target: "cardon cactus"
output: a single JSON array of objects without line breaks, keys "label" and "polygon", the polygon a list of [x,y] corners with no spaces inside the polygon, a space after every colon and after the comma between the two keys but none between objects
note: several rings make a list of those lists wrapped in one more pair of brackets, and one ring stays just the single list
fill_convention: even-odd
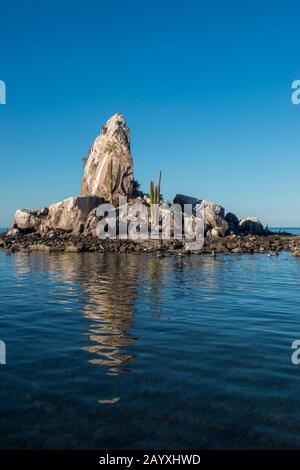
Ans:
[{"label": "cardon cactus", "polygon": [[158,176],[158,183],[156,186],[153,181],[150,181],[150,198],[151,216],[151,220],[153,224],[157,221],[158,213],[160,199],[160,195],[161,175],[161,171],[159,171]]}]

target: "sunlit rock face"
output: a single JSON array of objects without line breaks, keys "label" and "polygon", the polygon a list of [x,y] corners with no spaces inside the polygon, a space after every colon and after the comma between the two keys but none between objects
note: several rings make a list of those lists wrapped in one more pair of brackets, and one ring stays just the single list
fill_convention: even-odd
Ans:
[{"label": "sunlit rock face", "polygon": [[49,213],[45,222],[45,230],[59,230],[69,232],[80,233],[83,229],[86,221],[90,212],[103,202],[102,198],[94,197],[71,197],[67,199],[53,204],[49,208]]},{"label": "sunlit rock face", "polygon": [[117,113],[111,117],[103,127],[101,133],[95,140],[90,150],[85,164],[84,175],[81,185],[81,196],[98,196],[108,200],[124,195],[131,197],[133,188],[133,162],[130,151],[130,131],[123,116]]},{"label": "sunlit rock face", "polygon": [[42,226],[43,221],[48,214],[48,208],[42,208],[36,210],[22,209],[18,209],[15,214],[12,227],[20,230],[24,232],[31,232],[39,230]]}]

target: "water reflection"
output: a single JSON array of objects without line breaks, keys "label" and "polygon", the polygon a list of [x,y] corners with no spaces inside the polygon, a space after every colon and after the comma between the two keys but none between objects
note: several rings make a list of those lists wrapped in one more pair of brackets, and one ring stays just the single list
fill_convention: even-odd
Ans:
[{"label": "water reflection", "polygon": [[[131,254],[118,256],[111,254],[30,254],[18,253],[14,265],[15,277],[20,284],[24,285],[25,279],[31,286],[35,275],[44,290],[39,293],[50,303],[74,314],[79,311],[88,321],[88,327],[82,335],[89,340],[81,348],[90,354],[89,363],[105,367],[108,374],[118,374],[130,370],[130,362],[134,357],[132,347],[139,338],[134,334],[136,301],[141,300],[155,318],[160,318],[164,300],[165,286],[174,286],[171,290],[173,298],[178,301],[182,295],[182,289],[178,290],[175,286],[192,287],[196,284],[203,286],[196,296],[207,300],[206,289],[210,292],[210,299],[215,297],[211,295],[223,287],[214,285],[216,276],[211,276],[211,271],[225,269],[222,262],[216,263],[213,258],[184,257],[180,258],[170,257],[159,259],[152,255],[140,256]],[[203,268],[198,270],[201,263]]]},{"label": "water reflection", "polygon": [[127,370],[124,365],[130,361],[134,356],[128,352],[128,348],[138,339],[128,331],[134,326],[134,301],[137,296],[137,288],[142,279],[141,264],[127,257],[115,257],[111,255],[105,255],[101,257],[97,256],[93,259],[84,256],[80,257],[79,272],[79,279],[85,300],[80,311],[91,321],[89,327],[89,339],[91,344],[83,348],[95,356],[90,362],[94,364],[108,366],[110,373],[118,373]]},{"label": "water reflection", "polygon": [[[32,275],[44,276],[47,283],[47,296],[48,302],[61,305],[66,310],[79,311],[89,321],[88,332],[83,334],[88,338],[88,343],[81,348],[91,354],[90,363],[106,367],[107,373],[114,374],[129,371],[128,362],[134,358],[129,348],[139,339],[130,331],[134,326],[135,304],[139,287],[149,283],[149,290],[151,294],[151,300],[159,311],[160,262],[151,256],[146,260],[142,257],[135,255],[129,255],[117,256],[113,254],[45,254],[16,254],[15,269],[17,278],[22,284],[27,275],[32,283]],[[149,265],[146,270],[145,262]]]},{"label": "water reflection", "polygon": [[[10,359],[8,369],[1,369],[1,430],[3,448],[80,448],[99,449],[172,447],[177,448],[298,448],[300,444],[300,431],[297,411],[299,407],[299,372],[290,361],[291,345],[299,328],[299,261],[286,252],[275,260],[263,255],[221,256],[216,258],[201,256],[169,256],[159,259],[152,255],[36,254],[20,254],[0,256],[1,287],[0,318],[1,334],[9,346]],[[124,369],[133,373],[120,374]]]}]

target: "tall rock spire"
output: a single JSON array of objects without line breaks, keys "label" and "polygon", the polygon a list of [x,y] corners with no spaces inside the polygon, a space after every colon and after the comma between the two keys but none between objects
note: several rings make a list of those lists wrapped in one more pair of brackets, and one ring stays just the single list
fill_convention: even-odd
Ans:
[{"label": "tall rock spire", "polygon": [[123,116],[117,113],[111,117],[103,127],[101,133],[95,140],[89,152],[86,162],[83,179],[81,185],[81,196],[98,196],[110,200],[121,195],[131,196],[133,187],[133,162],[130,151],[130,131]]}]

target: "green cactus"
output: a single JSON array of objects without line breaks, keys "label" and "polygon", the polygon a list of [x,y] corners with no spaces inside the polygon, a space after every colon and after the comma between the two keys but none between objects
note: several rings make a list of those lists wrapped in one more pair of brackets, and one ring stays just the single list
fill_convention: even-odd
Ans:
[{"label": "green cactus", "polygon": [[157,188],[158,204],[159,204],[160,199],[160,195],[161,179],[161,169],[158,174],[158,183]]},{"label": "green cactus", "polygon": [[154,201],[154,185],[153,181],[150,181],[150,203],[151,207],[155,202]]},{"label": "green cactus", "polygon": [[156,186],[153,181],[150,181],[150,200],[151,214],[151,218],[152,222],[157,221],[158,211],[158,207],[160,200],[160,195],[161,175],[161,171],[159,171],[158,176],[158,183]]}]

